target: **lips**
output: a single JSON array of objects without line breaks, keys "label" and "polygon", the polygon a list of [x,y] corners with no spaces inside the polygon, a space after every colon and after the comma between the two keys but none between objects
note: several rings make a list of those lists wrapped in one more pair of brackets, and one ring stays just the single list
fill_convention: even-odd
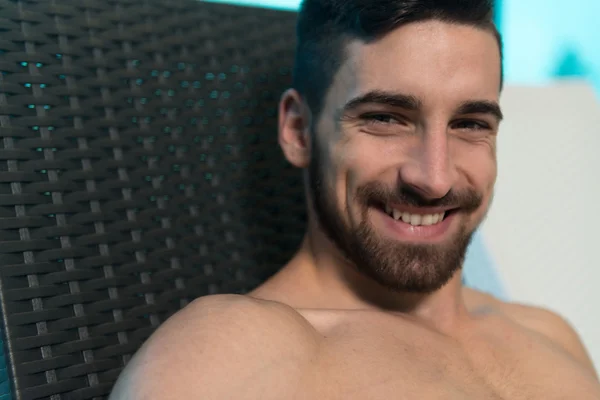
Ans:
[{"label": "lips", "polygon": [[451,231],[458,214],[458,209],[439,209],[432,208],[428,209],[424,207],[422,211],[415,207],[404,209],[398,206],[395,207],[391,206],[388,207],[381,205],[372,208],[377,212],[372,215],[375,217],[374,224],[386,232],[385,236],[390,236],[395,239],[406,242],[425,243],[432,243],[444,240]]},{"label": "lips", "polygon": [[385,212],[391,217],[397,221],[401,220],[406,223],[415,226],[425,226],[434,225],[440,223],[444,220],[446,213],[445,211],[433,213],[419,213],[404,211],[398,208],[395,208],[389,205],[385,205]]}]

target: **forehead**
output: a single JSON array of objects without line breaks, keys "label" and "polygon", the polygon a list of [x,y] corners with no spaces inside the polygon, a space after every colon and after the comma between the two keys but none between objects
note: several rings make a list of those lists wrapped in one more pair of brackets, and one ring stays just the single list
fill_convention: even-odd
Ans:
[{"label": "forehead", "polygon": [[346,60],[334,78],[328,100],[343,101],[371,90],[384,90],[395,91],[414,96],[420,99],[425,106],[443,103],[449,105],[475,99],[494,101],[498,100],[501,76],[500,54],[498,44],[493,33],[479,28],[437,21],[428,21],[408,24],[371,43],[366,43],[356,40],[348,43]]}]

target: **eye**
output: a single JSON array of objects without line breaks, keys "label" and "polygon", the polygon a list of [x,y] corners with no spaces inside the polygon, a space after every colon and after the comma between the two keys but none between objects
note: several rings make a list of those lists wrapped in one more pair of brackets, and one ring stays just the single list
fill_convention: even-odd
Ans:
[{"label": "eye", "polygon": [[369,114],[361,116],[368,124],[373,125],[384,125],[403,124],[403,121],[396,116],[388,114]]},{"label": "eye", "polygon": [[480,130],[489,130],[490,126],[486,123],[481,121],[473,120],[461,120],[453,123],[451,127],[454,129],[463,130],[479,131]]}]

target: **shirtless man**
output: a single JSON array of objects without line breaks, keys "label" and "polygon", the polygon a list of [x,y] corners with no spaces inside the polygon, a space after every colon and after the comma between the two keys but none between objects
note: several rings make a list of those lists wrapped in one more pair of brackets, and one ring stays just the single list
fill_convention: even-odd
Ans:
[{"label": "shirtless man", "polygon": [[461,265],[472,233],[482,221],[491,202],[496,174],[496,138],[502,114],[498,105],[502,82],[500,41],[491,19],[491,5],[483,0],[305,0],[300,13],[294,87],[283,94],[279,107],[279,144],[290,163],[305,170],[309,217],[307,236],[293,259],[277,274],[247,296],[223,295],[200,298],[163,324],[132,359],[113,390],[112,399],[290,400],[485,399],[519,400],[600,399],[600,385],[594,368],[574,330],[561,317],[545,310],[503,302],[462,286]]}]

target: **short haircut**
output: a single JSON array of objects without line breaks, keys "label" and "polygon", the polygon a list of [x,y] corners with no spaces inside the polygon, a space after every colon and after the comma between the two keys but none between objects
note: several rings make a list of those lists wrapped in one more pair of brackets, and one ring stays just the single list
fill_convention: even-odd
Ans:
[{"label": "short haircut", "polygon": [[337,71],[344,61],[348,40],[357,39],[367,42],[375,40],[403,25],[415,22],[433,20],[476,27],[493,33],[497,40],[502,61],[502,40],[493,20],[493,1],[489,0],[304,0],[300,8],[297,26],[297,40],[295,58],[293,87],[298,91],[307,103],[312,112],[315,121],[320,115],[324,97]]}]

